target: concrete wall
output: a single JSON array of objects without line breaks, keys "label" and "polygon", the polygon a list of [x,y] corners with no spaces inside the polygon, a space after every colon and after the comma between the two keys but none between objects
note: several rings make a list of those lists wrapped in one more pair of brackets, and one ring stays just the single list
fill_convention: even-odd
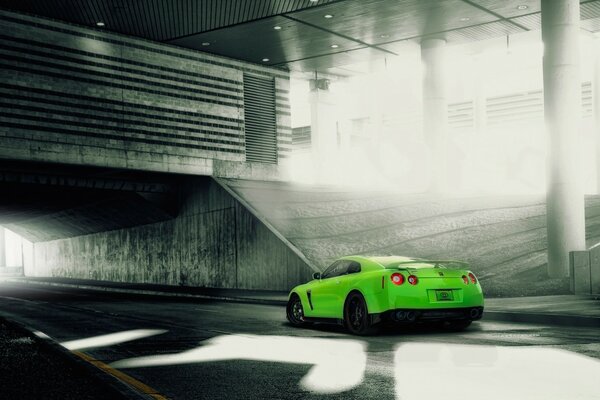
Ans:
[{"label": "concrete wall", "polygon": [[257,75],[275,80],[277,139],[277,152],[280,159],[285,158],[291,147],[289,100],[289,75],[286,71],[237,61],[103,31],[0,10],[0,158],[30,160],[210,175],[217,171],[219,175],[267,179],[275,179],[280,172],[277,165],[259,167],[245,166],[244,106],[243,87],[244,73]]},{"label": "concrete wall", "polygon": [[25,274],[29,276],[52,276],[106,280],[122,282],[136,282],[207,287],[279,290],[287,290],[299,282],[308,280],[312,271],[299,257],[282,242],[263,224],[215,181],[209,178],[193,178],[182,190],[179,216],[171,220],[137,227],[33,244],[34,259],[26,263]]}]

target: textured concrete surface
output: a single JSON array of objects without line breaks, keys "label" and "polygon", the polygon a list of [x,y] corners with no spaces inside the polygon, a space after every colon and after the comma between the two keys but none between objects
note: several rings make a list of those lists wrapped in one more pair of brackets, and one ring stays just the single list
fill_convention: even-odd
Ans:
[{"label": "textured concrete surface", "polygon": [[163,222],[45,242],[34,243],[34,259],[25,264],[25,276],[49,276],[122,282],[163,284],[167,285],[224,288],[287,290],[310,277],[313,271],[270,230],[245,207],[236,200],[213,179],[206,177],[189,178],[179,190],[178,216]]},{"label": "textured concrete surface", "polygon": [[[378,192],[353,190],[332,187],[238,180],[223,180],[240,196],[254,207],[259,215],[271,224],[315,265],[323,269],[337,257],[350,254],[393,254],[436,259],[455,259],[467,261],[482,283],[486,296],[552,295],[569,293],[569,278],[549,279],[546,272],[547,252],[545,204],[544,198],[531,196],[460,198],[397,194],[392,190]],[[586,196],[586,226],[588,247],[600,241],[600,196]]]},{"label": "textured concrete surface", "polygon": [[[441,385],[447,398],[476,399],[481,398],[558,399],[553,383],[569,376],[572,384],[563,386],[571,393],[565,397],[597,398],[596,393],[590,394],[590,373],[595,372],[600,361],[600,340],[597,329],[479,321],[463,332],[448,332],[435,329],[385,330],[372,337],[352,337],[338,327],[316,326],[310,329],[291,328],[286,322],[282,307],[194,300],[156,298],[58,288],[45,288],[5,283],[0,286],[0,314],[40,330],[60,342],[64,342],[135,329],[159,329],[167,332],[126,342],[92,346],[82,351],[107,364],[149,356],[171,356],[167,364],[160,366],[117,367],[171,399],[366,399],[427,398]],[[364,376],[348,390],[338,391],[335,385],[347,378],[336,373],[344,365],[338,363],[334,369],[319,370],[318,381],[333,383],[333,389],[326,393],[318,385],[307,388],[306,375],[312,368],[311,362],[276,361],[294,356],[298,360],[325,344],[329,347],[321,351],[326,354],[345,344],[359,345],[347,360],[355,360],[362,346],[366,355]],[[220,350],[233,358],[206,357],[206,350],[219,341],[241,344],[250,341],[259,345],[265,336],[275,344],[290,342],[290,347],[278,348],[279,354],[272,354],[260,346]],[[425,347],[455,354],[454,368],[445,367],[453,359],[443,358],[432,362],[433,353],[423,352]],[[434,374],[437,385],[428,385],[410,371],[429,368],[428,379]],[[522,362],[516,369],[502,367],[508,353]],[[478,374],[474,381],[447,382],[457,368],[462,378]],[[412,359],[409,367],[401,358],[409,349],[419,350],[421,355]],[[419,387],[420,397],[402,396],[408,387]],[[241,350],[254,356],[236,360],[235,353]],[[458,350],[472,354],[469,363],[458,355]],[[497,397],[508,390],[513,396]],[[196,349],[185,356],[178,353]],[[488,386],[476,391],[482,383]],[[527,386],[519,385],[524,378]]]},{"label": "textured concrete surface", "polygon": [[[243,74],[249,72],[273,80],[276,97],[275,152],[284,159],[291,149],[291,135],[289,101],[289,73],[281,69],[253,64],[89,28],[2,10],[0,14],[0,28],[3,65],[0,69],[0,158],[41,161],[154,171],[210,175],[216,172],[225,176],[248,177],[265,172],[259,177],[266,180],[277,174],[277,167],[244,169],[246,145],[244,127]],[[213,166],[213,160],[231,161]]]}]

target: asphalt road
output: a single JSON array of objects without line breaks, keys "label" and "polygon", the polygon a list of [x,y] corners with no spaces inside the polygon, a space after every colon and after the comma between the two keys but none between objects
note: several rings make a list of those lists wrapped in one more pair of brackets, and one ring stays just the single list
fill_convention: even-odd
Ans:
[{"label": "asphalt road", "polygon": [[166,398],[179,399],[442,399],[600,399],[600,333],[598,329],[489,322],[482,320],[463,332],[449,332],[431,328],[403,330],[387,329],[372,337],[355,337],[347,334],[340,327],[318,326],[308,329],[293,328],[286,323],[283,307],[250,304],[157,298],[0,282],[0,314],[40,331],[73,350],[80,351],[144,383]]}]

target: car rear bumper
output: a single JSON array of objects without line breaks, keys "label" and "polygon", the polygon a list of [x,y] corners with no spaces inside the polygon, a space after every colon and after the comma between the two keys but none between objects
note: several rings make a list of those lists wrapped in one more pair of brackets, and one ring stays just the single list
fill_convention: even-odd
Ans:
[{"label": "car rear bumper", "polygon": [[377,314],[372,314],[372,319],[373,323],[388,321],[400,323],[408,323],[436,321],[467,320],[477,320],[482,319],[484,307],[479,306],[473,307],[449,308],[427,309],[418,309],[402,308],[390,310]]}]

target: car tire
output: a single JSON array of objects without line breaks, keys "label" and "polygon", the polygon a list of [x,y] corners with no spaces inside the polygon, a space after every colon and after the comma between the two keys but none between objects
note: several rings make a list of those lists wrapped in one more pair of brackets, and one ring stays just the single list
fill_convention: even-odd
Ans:
[{"label": "car tire", "polygon": [[287,304],[286,311],[286,316],[289,322],[294,326],[302,326],[307,324],[304,318],[304,312],[302,303],[300,298],[297,294],[293,294],[290,298]]},{"label": "car tire", "polygon": [[371,319],[369,315],[366,302],[362,294],[355,292],[351,292],[346,299],[344,306],[344,324],[347,330],[356,335],[368,335],[373,334],[375,330],[371,323]]},{"label": "car tire", "polygon": [[454,321],[447,321],[445,325],[445,329],[452,331],[461,331],[467,328],[471,325],[472,321],[470,320],[458,320]]}]

